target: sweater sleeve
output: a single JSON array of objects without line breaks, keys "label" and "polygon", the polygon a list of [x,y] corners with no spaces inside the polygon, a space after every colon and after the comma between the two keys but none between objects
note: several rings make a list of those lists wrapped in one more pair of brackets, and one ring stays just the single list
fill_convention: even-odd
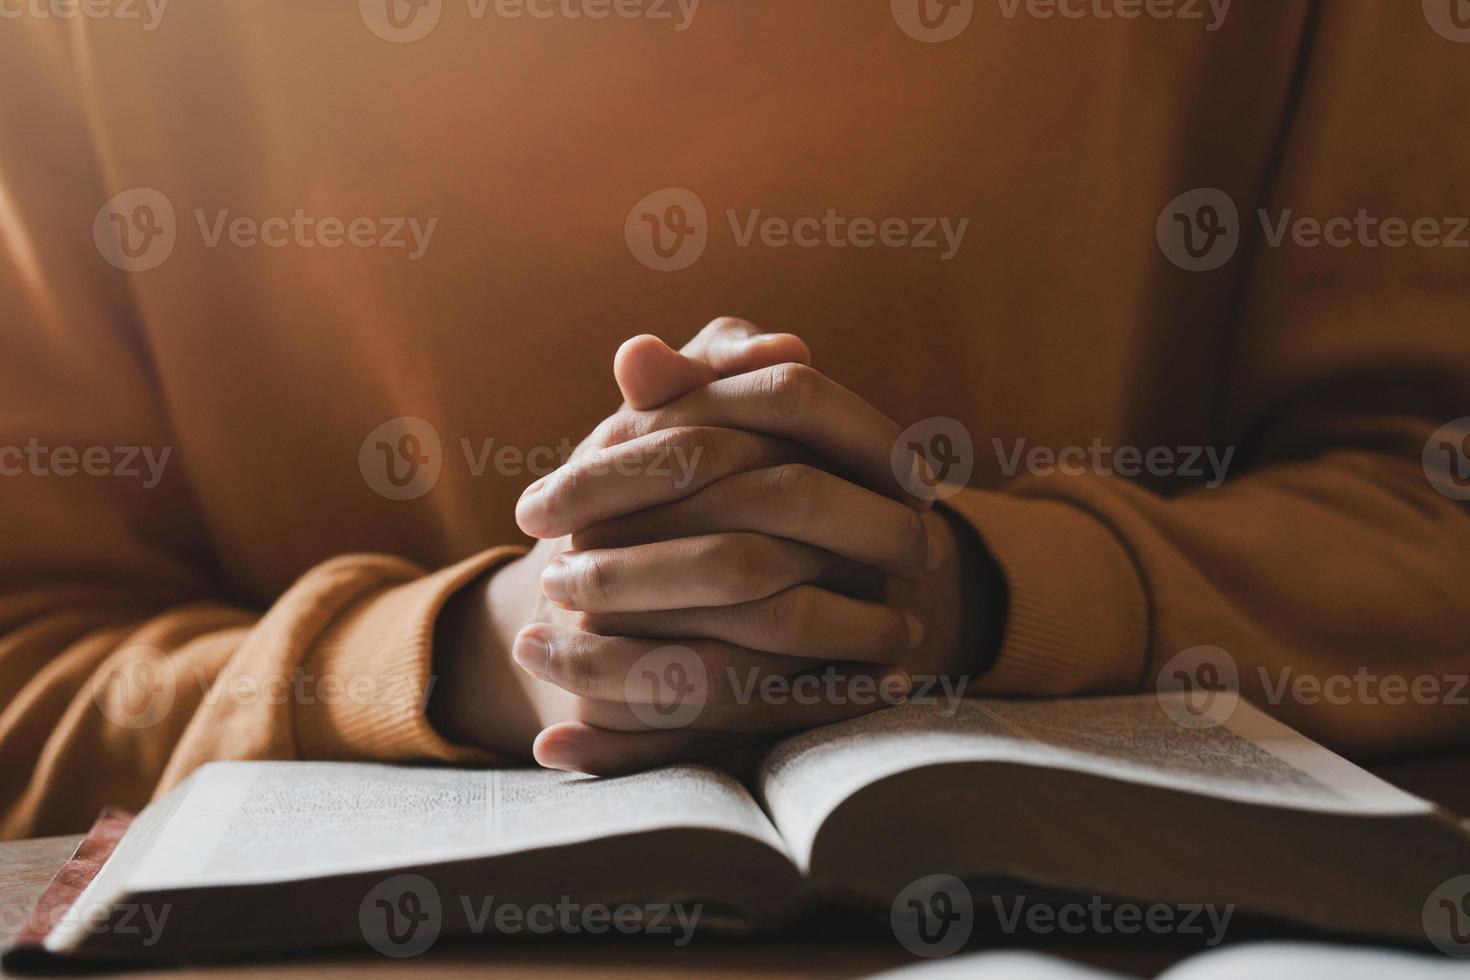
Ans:
[{"label": "sweater sleeve", "polygon": [[[965,490],[949,504],[977,530],[1006,576],[1012,604],[999,655],[980,691],[1039,694],[1151,690],[1171,657],[1205,645],[1224,652],[1245,696],[1324,742],[1361,754],[1470,737],[1468,622],[1470,618],[1470,354],[1470,281],[1465,274],[1470,191],[1458,176],[1470,168],[1470,130],[1450,124],[1470,77],[1470,51],[1433,30],[1416,4],[1318,3],[1293,114],[1282,137],[1274,176],[1261,201],[1239,200],[1241,246],[1229,264],[1214,272],[1188,272],[1158,260],[1167,279],[1233,274],[1239,285],[1228,349],[1220,361],[1221,389],[1214,449],[1237,448],[1225,482],[1170,492],[1102,471],[1022,477],[996,492]],[[1337,221],[1328,236],[1277,236],[1283,220]],[[1180,175],[1180,188],[1212,185],[1208,160]]]},{"label": "sweater sleeve", "polygon": [[69,22],[25,18],[0,29],[0,81],[25,97],[0,99],[0,130],[18,137],[0,141],[0,386],[6,408],[0,412],[0,839],[84,830],[103,804],[134,806],[213,759],[344,759],[489,761],[440,738],[425,719],[436,611],[458,587],[517,553],[514,547],[492,550],[436,572],[390,556],[338,556],[306,572],[263,610],[234,597],[206,544],[210,536],[175,442],[139,320],[132,313],[127,278],[104,264],[92,244],[93,210],[106,196],[75,67]]}]

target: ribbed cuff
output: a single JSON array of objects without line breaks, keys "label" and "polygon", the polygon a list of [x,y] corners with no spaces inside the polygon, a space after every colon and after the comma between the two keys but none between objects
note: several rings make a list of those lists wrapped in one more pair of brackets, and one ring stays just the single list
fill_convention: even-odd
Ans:
[{"label": "ribbed cuff", "polygon": [[1129,553],[1112,531],[1094,515],[1072,504],[968,489],[944,503],[973,527],[1006,577],[1010,600],[1006,627],[996,664],[971,688],[977,693],[1043,696],[1131,692],[1139,686],[1149,645],[1149,609],[1145,586]]},{"label": "ribbed cuff", "polygon": [[397,581],[389,580],[344,610],[319,637],[301,667],[317,695],[296,705],[295,727],[302,758],[330,760],[413,761],[433,760],[466,764],[492,764],[498,760],[481,750],[454,745],[442,738],[427,720],[426,710],[433,687],[433,641],[438,612],[455,592],[497,565],[525,553],[522,548],[508,546],[488,551],[429,576]]}]

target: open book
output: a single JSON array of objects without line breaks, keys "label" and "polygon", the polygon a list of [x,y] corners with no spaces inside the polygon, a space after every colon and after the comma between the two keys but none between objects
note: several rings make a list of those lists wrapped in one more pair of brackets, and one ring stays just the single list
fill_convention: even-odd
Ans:
[{"label": "open book", "polygon": [[[1467,976],[1466,964],[1450,958],[1369,947],[1290,942],[1264,942],[1244,944],[1191,956],[1158,975],[1156,980],[1285,980],[1445,980]],[[1125,980],[1123,975],[1084,966],[1039,953],[1006,951],[970,954],[891,970],[874,976],[871,980],[969,980],[976,977],[1003,977],[1007,980]]]},{"label": "open book", "polygon": [[204,767],[138,815],[105,866],[44,939],[53,954],[90,958],[166,958],[368,943],[394,955],[412,954],[441,935],[535,929],[534,909],[559,909],[539,922],[546,929],[566,929],[575,909],[636,907],[678,929],[774,925],[813,905],[836,902],[868,905],[896,930],[909,905],[919,917],[953,911],[902,899],[926,876],[954,876],[985,896],[987,883],[1019,881],[1046,890],[1215,906],[1341,933],[1425,942],[1426,902],[1447,879],[1470,869],[1470,832],[1447,813],[1382,781],[1241,702],[1220,727],[1191,729],[1170,721],[1169,701],[1149,696],[1042,702],[968,701],[943,706],[911,704],[802,734],[776,744],[749,787],[716,768],[683,764],[612,780],[530,769],[466,770],[340,763],[222,762]]}]

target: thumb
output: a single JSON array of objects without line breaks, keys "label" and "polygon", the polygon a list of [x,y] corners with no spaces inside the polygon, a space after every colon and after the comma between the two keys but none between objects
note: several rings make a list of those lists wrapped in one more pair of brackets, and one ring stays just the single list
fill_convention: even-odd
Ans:
[{"label": "thumb", "polygon": [[788,362],[811,364],[810,348],[798,336],[785,333],[766,333],[747,321],[723,316],[709,324],[679,352],[675,352],[657,337],[642,335],[625,342],[615,358],[614,373],[629,409],[644,410],[656,408],[718,378],[741,374]]},{"label": "thumb", "polygon": [[614,375],[628,407],[637,410],[649,410],[660,406],[717,379],[716,370],[704,362],[687,357],[675,351],[656,336],[641,335],[627,341],[619,348],[614,361]]}]

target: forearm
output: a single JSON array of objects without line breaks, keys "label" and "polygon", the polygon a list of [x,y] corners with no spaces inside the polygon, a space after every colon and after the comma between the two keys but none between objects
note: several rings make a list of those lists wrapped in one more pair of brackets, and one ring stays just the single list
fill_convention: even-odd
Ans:
[{"label": "forearm", "polygon": [[[1470,616],[1470,594],[1444,584],[1470,579],[1470,522],[1461,505],[1438,495],[1414,462],[1368,452],[1343,452],[1263,468],[1222,485],[1165,498],[1112,475],[1025,480],[1002,494],[968,492],[962,506],[1009,576],[1013,594],[1022,593],[994,671],[981,680],[981,689],[1011,694],[1127,692],[1152,689],[1161,668],[1183,651],[1206,645],[1223,649],[1225,680],[1234,675],[1243,694],[1324,742],[1356,752],[1383,752],[1402,745],[1444,742],[1470,734],[1470,714],[1444,701],[1454,677],[1468,672],[1462,625]],[[1304,696],[1290,683],[1305,676],[1313,686],[1362,675],[1436,682],[1439,699],[1385,697],[1382,690],[1340,697]],[[1056,673],[1028,650],[1044,629],[1082,665],[1074,691],[1057,690]],[[1064,575],[1046,558],[1062,522],[1114,540],[1109,548],[1078,549]]]}]

